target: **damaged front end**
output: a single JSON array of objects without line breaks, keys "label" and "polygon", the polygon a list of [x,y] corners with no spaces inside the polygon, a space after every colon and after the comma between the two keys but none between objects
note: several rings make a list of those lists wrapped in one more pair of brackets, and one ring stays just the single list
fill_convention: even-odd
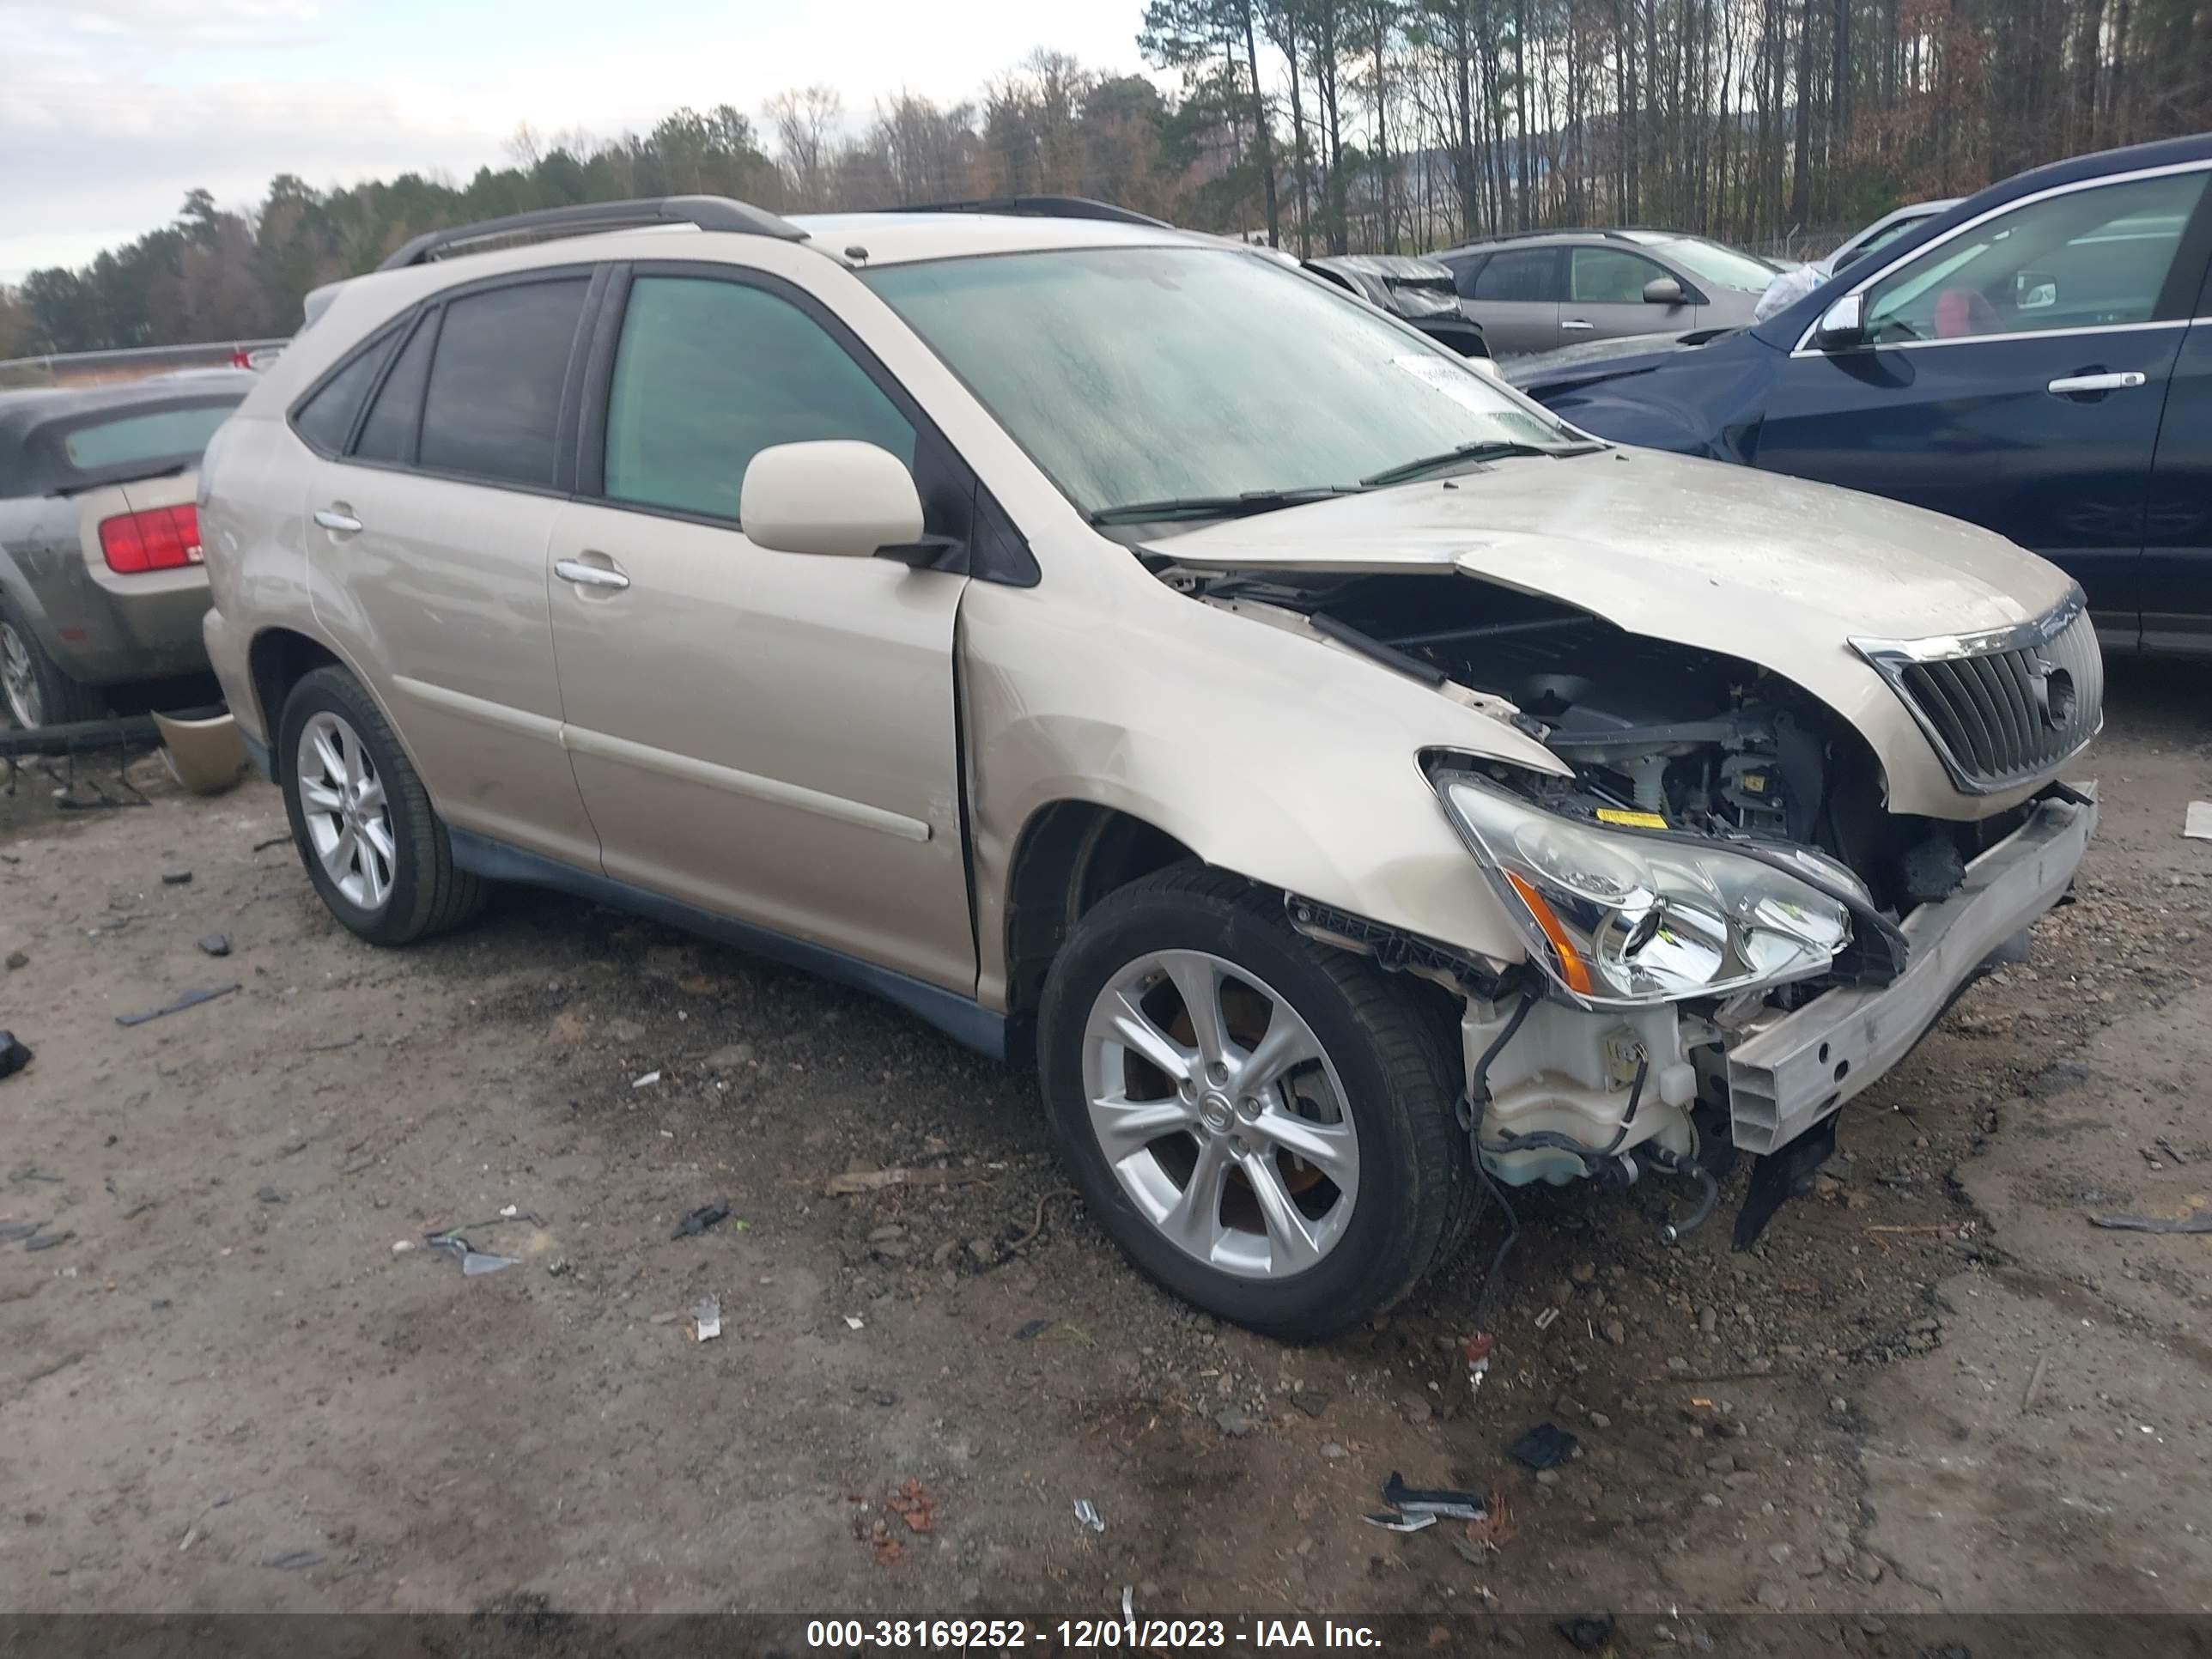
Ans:
[{"label": "damaged front end", "polygon": [[1955,997],[2065,891],[2095,821],[2094,798],[2059,783],[1979,821],[1935,819],[1888,811],[1881,765],[1850,725],[1784,678],[1747,661],[1633,634],[1557,602],[1478,583],[1397,576],[1233,589],[1236,602],[1295,609],[1336,643],[1510,705],[1511,722],[1565,763],[1565,774],[1541,773],[1466,752],[1420,757],[1437,799],[1527,943],[1520,974],[1460,975],[1469,1133],[1486,1174],[1508,1186],[1589,1179],[1622,1188],[1653,1167],[1698,1182],[1698,1207],[1670,1234],[1704,1221],[1736,1151],[1761,1158],[1735,1235],[1743,1248],[1829,1152],[1840,1106],[1899,1061]]}]

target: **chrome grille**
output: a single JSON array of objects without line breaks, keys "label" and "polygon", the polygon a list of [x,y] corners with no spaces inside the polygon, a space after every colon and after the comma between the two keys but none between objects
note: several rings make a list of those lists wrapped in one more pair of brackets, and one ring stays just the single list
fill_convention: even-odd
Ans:
[{"label": "chrome grille", "polygon": [[1968,793],[1994,793],[2045,776],[2087,743],[2102,726],[2103,667],[2094,630],[2078,587],[2061,606],[2034,623],[1984,634],[1912,641],[1855,640],[1853,645],[1898,692],[1936,750],[1958,788]]}]

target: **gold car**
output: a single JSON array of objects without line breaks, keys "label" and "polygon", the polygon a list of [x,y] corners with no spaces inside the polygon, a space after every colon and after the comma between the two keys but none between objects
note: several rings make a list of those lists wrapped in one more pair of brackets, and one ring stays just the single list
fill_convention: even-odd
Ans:
[{"label": "gold car", "polygon": [[1658,1175],[1680,1182],[1677,1230],[1704,1219],[1732,1152],[1759,1154],[1744,1230],[1832,1142],[1836,1111],[1901,1057],[1968,979],[2065,891],[2095,819],[2093,793],[2057,778],[2100,725],[2100,663],[2068,579],[1998,537],[1887,501],[1592,441],[1397,319],[1263,252],[1079,203],[1047,213],[912,212],[791,220],[711,198],[568,210],[422,238],[376,273],[315,296],[315,317],[216,437],[203,475],[211,655],[243,729],[283,790],[307,873],[337,918],[372,942],[401,945],[465,918],[488,879],[547,883],[866,986],[979,1050],[1035,1060],[1058,1144],[1093,1213],[1148,1273],[1214,1313],[1290,1338],[1321,1337],[1387,1306],[1456,1249],[1486,1187]]}]

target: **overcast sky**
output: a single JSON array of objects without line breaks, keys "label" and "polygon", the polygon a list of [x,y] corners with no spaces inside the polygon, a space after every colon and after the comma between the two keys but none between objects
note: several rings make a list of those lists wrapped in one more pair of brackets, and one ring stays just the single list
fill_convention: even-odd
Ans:
[{"label": "overcast sky", "polygon": [[1068,52],[1096,69],[1141,69],[1134,42],[1142,0],[969,0],[945,8],[884,0],[538,0],[529,5],[481,0],[0,0],[0,282],[50,264],[77,264],[173,217],[187,190],[204,185],[227,207],[256,201],[273,173],[289,170],[317,186],[410,170],[446,172],[463,182],[482,163],[505,164],[507,138],[525,119],[544,134],[582,127],[603,137],[647,127],[672,107],[731,103],[759,122],[763,101],[785,88],[826,82],[863,118],[878,96],[904,88],[947,102],[966,98],[1038,45]]}]

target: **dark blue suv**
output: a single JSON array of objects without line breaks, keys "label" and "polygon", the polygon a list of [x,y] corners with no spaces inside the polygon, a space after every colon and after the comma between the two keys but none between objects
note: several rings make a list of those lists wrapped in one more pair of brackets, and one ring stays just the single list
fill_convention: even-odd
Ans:
[{"label": "dark blue suv", "polygon": [[2106,648],[2212,653],[2212,157],[2210,134],[2062,161],[2004,181],[1932,219],[1759,325],[1720,334],[1689,334],[1654,347],[1570,350],[1509,369],[1512,380],[1579,427],[1620,441],[1723,459],[1877,493],[1983,525],[2054,561],[2081,580]]}]

